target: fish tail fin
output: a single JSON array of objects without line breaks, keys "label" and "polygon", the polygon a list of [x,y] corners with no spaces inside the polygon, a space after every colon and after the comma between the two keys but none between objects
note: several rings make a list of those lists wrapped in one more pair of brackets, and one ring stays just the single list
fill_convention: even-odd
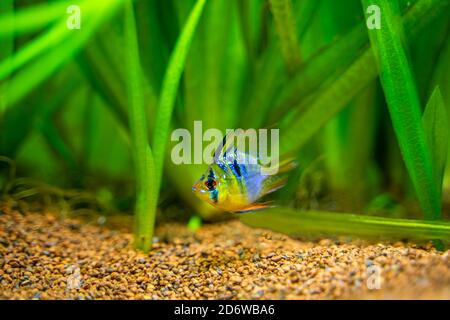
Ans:
[{"label": "fish tail fin", "polygon": [[241,210],[234,212],[237,213],[244,213],[254,211],[262,210],[268,208],[273,207],[272,204],[274,202],[270,201],[265,202],[255,203],[254,203],[246,207]]},{"label": "fish tail fin", "polygon": [[287,183],[288,177],[286,176],[280,176],[276,175],[268,178],[265,181],[263,187],[261,191],[261,196],[263,196],[273,192],[280,189]]},{"label": "fish tail fin", "polygon": [[289,158],[278,162],[279,163],[273,163],[272,162],[270,166],[262,166],[261,169],[261,173],[267,175],[277,175],[281,174],[286,173],[294,169],[298,166],[298,161],[293,158]]},{"label": "fish tail fin", "polygon": [[292,158],[289,158],[284,160],[279,163],[279,168],[278,173],[280,174],[288,172],[298,167],[298,163],[296,159]]},{"label": "fish tail fin", "polygon": [[298,165],[296,160],[292,158],[284,160],[280,162],[277,174],[269,176],[265,179],[263,189],[262,187],[261,196],[266,195],[282,188],[288,182],[288,177],[287,173],[296,168]]}]

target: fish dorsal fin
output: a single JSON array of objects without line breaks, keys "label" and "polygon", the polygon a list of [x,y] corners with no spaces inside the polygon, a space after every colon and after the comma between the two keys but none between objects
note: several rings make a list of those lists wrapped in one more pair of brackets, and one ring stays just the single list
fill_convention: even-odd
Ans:
[{"label": "fish dorsal fin", "polygon": [[270,167],[266,166],[261,166],[261,174],[266,175],[273,175],[273,171],[275,166],[277,167],[276,174],[281,174],[286,173],[298,167],[298,164],[295,158],[288,158],[280,161],[278,158],[278,162],[275,163],[276,159],[272,159],[271,165]]},{"label": "fish dorsal fin", "polygon": [[216,150],[213,155],[213,162],[216,163],[222,162],[222,159],[226,158],[227,154],[228,153],[229,153],[234,146],[234,138],[236,135],[233,129],[228,131],[227,133],[219,144]]},{"label": "fish dorsal fin", "polygon": [[227,129],[227,133],[219,144],[216,150],[213,155],[213,162],[217,163],[221,161],[228,162],[232,161],[233,159],[237,160],[239,164],[245,163],[248,164],[258,164],[259,158],[257,153],[258,147],[258,135],[252,136],[256,140],[253,140],[256,145],[246,142],[247,137],[242,137],[247,135],[246,130],[242,129]]}]

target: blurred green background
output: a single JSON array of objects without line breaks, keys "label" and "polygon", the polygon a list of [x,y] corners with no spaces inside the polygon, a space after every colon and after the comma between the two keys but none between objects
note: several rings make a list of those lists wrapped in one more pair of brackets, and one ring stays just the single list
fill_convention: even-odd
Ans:
[{"label": "blurred green background", "polygon": [[[372,216],[385,217],[386,227],[401,219],[441,220],[449,217],[450,162],[447,157],[450,81],[449,0],[205,0],[150,0],[66,1],[0,0],[0,186],[3,197],[20,202],[63,205],[67,212],[136,213],[137,246],[149,249],[155,217],[185,221],[194,216],[213,221],[225,215],[194,197],[190,186],[202,175],[206,165],[174,165],[170,159],[170,132],[176,128],[193,129],[193,120],[203,120],[203,128],[280,128],[281,153],[295,155],[299,164],[286,187],[277,193],[277,210],[244,216],[243,221],[256,226],[267,225],[291,234],[307,231],[355,231],[354,216],[335,214],[335,230],[330,225],[330,212],[356,213],[366,219],[358,232],[363,234],[382,229]],[[369,30],[366,23],[374,14],[366,10],[373,3],[381,9],[381,29]],[[80,9],[80,29],[68,29],[67,21],[73,14],[66,9],[75,3]],[[404,224],[405,234],[396,229],[392,232],[406,237],[429,227]],[[448,224],[435,222],[443,231],[438,237],[449,237]]]}]

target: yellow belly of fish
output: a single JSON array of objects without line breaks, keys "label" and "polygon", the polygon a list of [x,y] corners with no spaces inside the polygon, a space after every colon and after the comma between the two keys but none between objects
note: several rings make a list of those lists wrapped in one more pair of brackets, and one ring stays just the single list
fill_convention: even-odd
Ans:
[{"label": "yellow belly of fish", "polygon": [[235,195],[230,194],[224,201],[220,201],[215,205],[219,208],[225,211],[231,212],[235,212],[255,210],[264,208],[268,207],[266,203],[253,203],[249,202],[247,197],[243,195],[239,194]]},{"label": "yellow belly of fish", "polygon": [[221,209],[226,211],[233,212],[244,210],[243,208],[247,207],[250,204],[247,196],[241,193],[237,185],[230,185],[229,189],[226,192],[225,190],[226,194],[222,193],[219,197],[219,200],[216,206]]}]

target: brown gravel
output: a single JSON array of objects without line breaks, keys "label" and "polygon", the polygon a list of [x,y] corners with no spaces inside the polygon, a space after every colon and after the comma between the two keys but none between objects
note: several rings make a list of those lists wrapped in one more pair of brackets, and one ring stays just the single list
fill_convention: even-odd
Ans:
[{"label": "brown gravel", "polygon": [[[113,230],[93,224],[89,225],[73,219],[59,219],[52,215],[31,213],[24,215],[4,207],[0,212],[0,299],[318,299],[341,298],[450,298],[450,266],[449,251],[440,254],[430,247],[419,248],[401,243],[392,244],[337,243],[331,240],[322,240],[318,242],[302,242],[277,233],[250,228],[236,221],[204,226],[194,234],[181,225],[167,224],[158,229],[156,243],[152,252],[147,255],[134,251],[131,245],[132,236],[128,233]],[[374,278],[368,274],[368,268],[379,270],[381,282],[379,290],[369,290],[366,285]]]}]

